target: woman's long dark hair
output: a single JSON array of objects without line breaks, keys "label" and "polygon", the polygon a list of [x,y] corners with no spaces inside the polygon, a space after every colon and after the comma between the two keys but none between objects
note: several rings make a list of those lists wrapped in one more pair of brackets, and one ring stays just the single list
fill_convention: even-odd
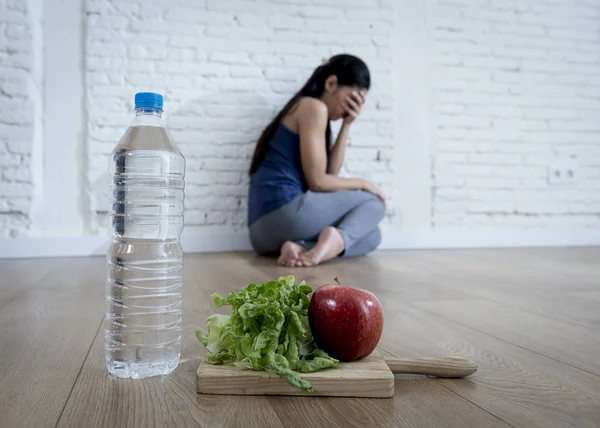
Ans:
[{"label": "woman's long dark hair", "polygon": [[[325,90],[325,81],[330,75],[335,75],[337,78],[338,85],[347,86],[356,86],[362,89],[369,89],[370,85],[370,74],[367,65],[360,59],[354,56],[346,54],[340,54],[330,58],[328,62],[316,68],[316,69],[301,89],[292,97],[264,130],[259,138],[253,155],[249,172],[250,175],[254,174],[257,170],[265,157],[267,146],[273,137],[278,128],[281,121],[290,111],[296,104],[301,97],[310,97],[319,98]],[[331,131],[329,121],[326,130],[326,145],[328,157],[331,149]]]}]

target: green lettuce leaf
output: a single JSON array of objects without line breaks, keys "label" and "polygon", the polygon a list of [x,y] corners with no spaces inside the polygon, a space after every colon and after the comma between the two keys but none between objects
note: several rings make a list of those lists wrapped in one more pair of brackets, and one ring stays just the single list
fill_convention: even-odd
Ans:
[{"label": "green lettuce leaf", "polygon": [[238,368],[246,370],[264,370],[283,376],[293,386],[308,391],[312,391],[311,383],[301,378],[298,372],[307,373],[318,370],[338,367],[340,362],[321,350],[314,348],[308,320],[309,295],[312,289],[303,282],[296,286],[294,276],[287,276],[260,285],[250,284],[238,291],[232,292],[224,297],[216,293],[212,294],[215,307],[232,306],[231,315],[211,315],[206,322],[206,335],[197,329],[196,336],[200,343],[206,347],[206,361],[212,364],[234,363]]}]

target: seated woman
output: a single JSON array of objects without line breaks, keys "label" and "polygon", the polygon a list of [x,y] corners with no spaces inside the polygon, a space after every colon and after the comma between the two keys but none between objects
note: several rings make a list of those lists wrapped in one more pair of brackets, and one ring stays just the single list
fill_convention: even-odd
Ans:
[{"label": "seated woman", "polygon": [[[343,54],[335,56],[316,69],[303,87],[283,108],[263,132],[258,141],[250,167],[250,178],[248,220],[251,242],[256,252],[262,255],[279,255],[278,264],[290,267],[312,266],[338,256],[358,256],[373,251],[382,240],[378,225],[383,218],[385,210],[382,193],[372,183],[360,178],[343,178],[338,176],[343,163],[350,127],[359,114],[370,85],[370,73],[365,63],[357,57]],[[330,120],[344,120],[334,145],[331,140]]]}]

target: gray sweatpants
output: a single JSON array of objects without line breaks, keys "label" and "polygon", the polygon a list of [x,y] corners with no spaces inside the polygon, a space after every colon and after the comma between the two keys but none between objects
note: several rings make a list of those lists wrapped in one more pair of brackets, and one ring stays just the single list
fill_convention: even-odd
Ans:
[{"label": "gray sweatpants", "polygon": [[294,241],[309,249],[315,245],[319,234],[324,227],[333,226],[337,228],[345,242],[345,250],[342,256],[352,256],[363,255],[374,250],[381,243],[381,235],[378,225],[383,218],[385,209],[383,203],[377,196],[365,191],[352,190],[339,192],[314,192],[308,191],[287,204],[259,218],[249,227],[251,243],[256,252],[262,255],[269,255],[276,254],[285,241]]}]

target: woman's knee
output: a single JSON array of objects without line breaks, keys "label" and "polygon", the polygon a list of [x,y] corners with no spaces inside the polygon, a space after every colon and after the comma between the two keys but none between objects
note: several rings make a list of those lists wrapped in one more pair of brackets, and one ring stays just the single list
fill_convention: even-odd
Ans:
[{"label": "woman's knee", "polygon": [[381,231],[379,227],[377,227],[371,235],[371,237],[372,251],[379,247],[382,241],[382,236]]},{"label": "woman's knee", "polygon": [[379,226],[373,230],[373,231],[369,233],[365,239],[367,241],[365,244],[365,254],[369,253],[377,249],[381,243],[382,239],[381,232]]},{"label": "woman's knee", "polygon": [[376,228],[370,232],[351,247],[346,250],[345,255],[349,257],[356,256],[365,255],[377,249],[381,243],[382,237],[379,227]]},{"label": "woman's knee", "polygon": [[372,200],[380,200],[380,198],[374,194],[365,190],[348,190],[343,192],[343,193],[349,195],[353,195],[350,197],[356,200],[360,203],[362,202],[363,203],[368,202]]},{"label": "woman's knee", "polygon": [[373,212],[374,217],[377,219],[377,224],[382,221],[385,215],[385,205],[383,201],[378,197],[374,196],[374,199],[373,199],[368,202]]}]

